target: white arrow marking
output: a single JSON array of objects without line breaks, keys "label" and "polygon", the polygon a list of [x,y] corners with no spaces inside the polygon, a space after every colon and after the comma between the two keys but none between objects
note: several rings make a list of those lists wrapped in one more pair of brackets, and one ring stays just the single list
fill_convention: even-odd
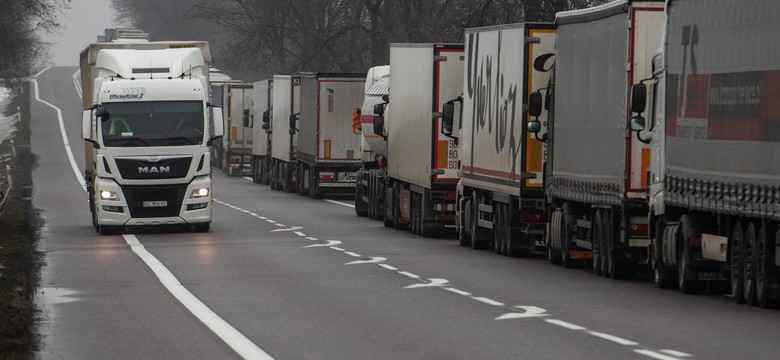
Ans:
[{"label": "white arrow marking", "polygon": [[514,306],[519,309],[524,310],[524,312],[507,313],[495,319],[496,320],[518,319],[525,318],[540,317],[549,316],[549,314],[545,314],[546,310],[538,307],[532,306]]},{"label": "white arrow marking", "polygon": [[410,285],[403,288],[406,289],[423,288],[428,287],[440,287],[445,285],[449,283],[448,280],[439,278],[430,278],[431,283],[421,283]]},{"label": "white arrow marking", "polygon": [[[295,231],[300,230],[304,227],[298,226],[293,226],[293,227],[282,229],[278,229],[272,230],[269,232],[280,232]],[[276,225],[279,226],[283,226],[285,225],[279,224]]]},{"label": "white arrow marking", "polygon": [[325,243],[308,245],[303,247],[303,248],[320,247],[329,247],[341,244],[341,242],[336,240],[329,240]]},{"label": "white arrow marking", "polygon": [[345,265],[366,264],[374,264],[386,261],[387,259],[383,257],[372,257],[368,260],[359,260],[350,262],[345,264]]}]

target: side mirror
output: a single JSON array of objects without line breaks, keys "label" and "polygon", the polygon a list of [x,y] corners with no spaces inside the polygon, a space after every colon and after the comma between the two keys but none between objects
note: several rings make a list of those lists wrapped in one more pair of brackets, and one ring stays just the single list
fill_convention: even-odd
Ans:
[{"label": "side mirror", "polygon": [[373,119],[373,130],[376,135],[378,135],[383,136],[384,132],[384,117],[382,116],[375,116]]},{"label": "side mirror", "polygon": [[644,112],[646,107],[647,93],[646,85],[641,83],[637,84],[632,86],[631,100],[631,111],[636,113],[640,113]]},{"label": "side mirror", "polygon": [[643,117],[639,116],[635,116],[630,119],[630,129],[633,131],[642,131],[645,129],[646,125],[646,121]]},{"label": "side mirror", "polygon": [[212,107],[212,117],[213,129],[212,140],[220,137],[224,136],[224,130],[223,115],[222,108],[218,107]]},{"label": "side mirror", "polygon": [[251,128],[252,126],[252,124],[250,120],[250,110],[248,109],[244,109],[243,112],[243,126],[246,127]]},{"label": "side mirror", "polygon": [[533,120],[527,123],[527,130],[531,133],[538,134],[541,130],[541,122],[538,120]]},{"label": "side mirror", "polygon": [[442,107],[442,124],[441,133],[447,137],[451,137],[453,133],[453,125],[454,121],[455,105],[453,101],[449,101],[444,103]]},{"label": "side mirror", "polygon": [[384,115],[385,105],[384,103],[379,103],[381,104],[375,104],[374,107],[374,114],[379,115],[377,116],[382,116]]},{"label": "side mirror", "polygon": [[[541,115],[542,105],[543,100],[542,95],[539,91],[537,91],[530,94],[529,99],[529,115],[532,116],[537,117]],[[530,132],[530,127],[529,129]],[[530,126],[530,122],[529,125]]]},{"label": "side mirror", "polygon": [[85,140],[92,140],[92,110],[85,110],[82,114],[82,138]]}]

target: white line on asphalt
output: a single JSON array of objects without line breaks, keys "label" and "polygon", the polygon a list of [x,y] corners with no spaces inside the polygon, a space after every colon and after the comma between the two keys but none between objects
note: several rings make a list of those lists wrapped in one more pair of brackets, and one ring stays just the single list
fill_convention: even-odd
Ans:
[{"label": "white line on asphalt", "polygon": [[445,290],[452,292],[459,295],[470,297],[472,294],[468,292],[454,288],[452,288],[446,287]]},{"label": "white line on asphalt", "polygon": [[241,178],[251,181],[253,181],[253,179],[249,177],[245,177],[245,176]]},{"label": "white line on asphalt", "polygon": [[306,237],[306,234],[303,233],[299,231],[294,231],[295,234],[301,237]]},{"label": "white line on asphalt", "polygon": [[345,251],[345,255],[346,254],[353,257],[361,257],[361,255],[353,252],[347,251]]},{"label": "white line on asphalt", "polygon": [[690,354],[675,350],[671,349],[660,349],[659,352],[676,357],[691,357],[692,355]]},{"label": "white line on asphalt", "polygon": [[505,304],[488,298],[482,297],[472,297],[472,299],[489,305],[498,306],[505,306]]},{"label": "white line on asphalt", "polygon": [[329,202],[331,203],[340,205],[352,208],[356,208],[355,207],[354,205],[342,202],[329,199],[324,199],[324,201]]},{"label": "white line on asphalt", "polygon": [[665,355],[660,353],[645,349],[637,349],[633,352],[659,360],[679,360],[678,358],[670,356]]},{"label": "white line on asphalt", "polygon": [[415,279],[419,279],[421,277],[417,275],[409,272],[403,271],[398,271],[399,274]]},{"label": "white line on asphalt", "polygon": [[386,269],[393,271],[397,271],[399,269],[391,265],[387,264],[377,264],[380,266]]},{"label": "white line on asphalt", "polygon": [[581,326],[569,323],[561,320],[553,319],[545,319],[545,321],[551,324],[556,325],[572,330],[586,330],[586,328]]},{"label": "white line on asphalt", "polygon": [[306,237],[307,240],[316,241],[318,240],[318,238],[312,237]]},{"label": "white line on asphalt", "polygon": [[166,289],[200,321],[244,359],[274,359],[241,333],[221,318],[185,288],[177,279],[157,258],[147,251],[133,234],[122,235],[126,242],[131,248],[154,273]]},{"label": "white line on asphalt", "polygon": [[[30,80],[34,86],[35,99],[40,102],[56,110],[56,112],[59,124],[61,135],[66,153],[67,156],[74,174],[82,189],[86,192],[86,184],[85,179],[81,176],[80,171],[76,163],[65,129],[61,109],[46,101],[40,98],[37,80],[34,78]],[[48,66],[33,77],[37,77],[50,68]]]},{"label": "white line on asphalt", "polygon": [[630,340],[624,339],[619,337],[604,333],[593,331],[588,331],[591,335],[610,341],[626,346],[634,346],[638,345],[638,343]]},{"label": "white line on asphalt", "polygon": [[334,246],[330,246],[331,249],[337,251],[341,252],[345,252],[345,249],[338,247]]}]

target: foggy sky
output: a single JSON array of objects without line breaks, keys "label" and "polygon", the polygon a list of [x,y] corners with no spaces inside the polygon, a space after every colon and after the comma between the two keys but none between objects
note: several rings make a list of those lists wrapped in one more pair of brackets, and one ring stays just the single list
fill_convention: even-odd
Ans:
[{"label": "foggy sky", "polygon": [[45,42],[50,43],[49,50],[51,57],[51,62],[58,66],[77,66],[79,54],[88,44],[96,41],[98,35],[102,35],[105,28],[119,27],[124,25],[116,21],[116,15],[110,5],[110,0],[71,0],[70,9],[64,10],[57,20],[62,26],[59,32],[50,34],[42,32],[41,36]]}]

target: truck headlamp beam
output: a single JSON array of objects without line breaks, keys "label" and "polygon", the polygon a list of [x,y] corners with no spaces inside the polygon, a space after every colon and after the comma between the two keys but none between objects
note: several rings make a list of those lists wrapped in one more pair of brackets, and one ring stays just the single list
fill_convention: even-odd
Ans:
[{"label": "truck headlamp beam", "polygon": [[118,196],[117,192],[108,190],[104,190],[100,191],[100,196],[101,200],[109,200],[114,201],[118,200]]},{"label": "truck headlamp beam", "polygon": [[197,188],[199,189],[194,189],[191,194],[190,198],[203,198],[208,196],[209,194],[209,188]]}]

